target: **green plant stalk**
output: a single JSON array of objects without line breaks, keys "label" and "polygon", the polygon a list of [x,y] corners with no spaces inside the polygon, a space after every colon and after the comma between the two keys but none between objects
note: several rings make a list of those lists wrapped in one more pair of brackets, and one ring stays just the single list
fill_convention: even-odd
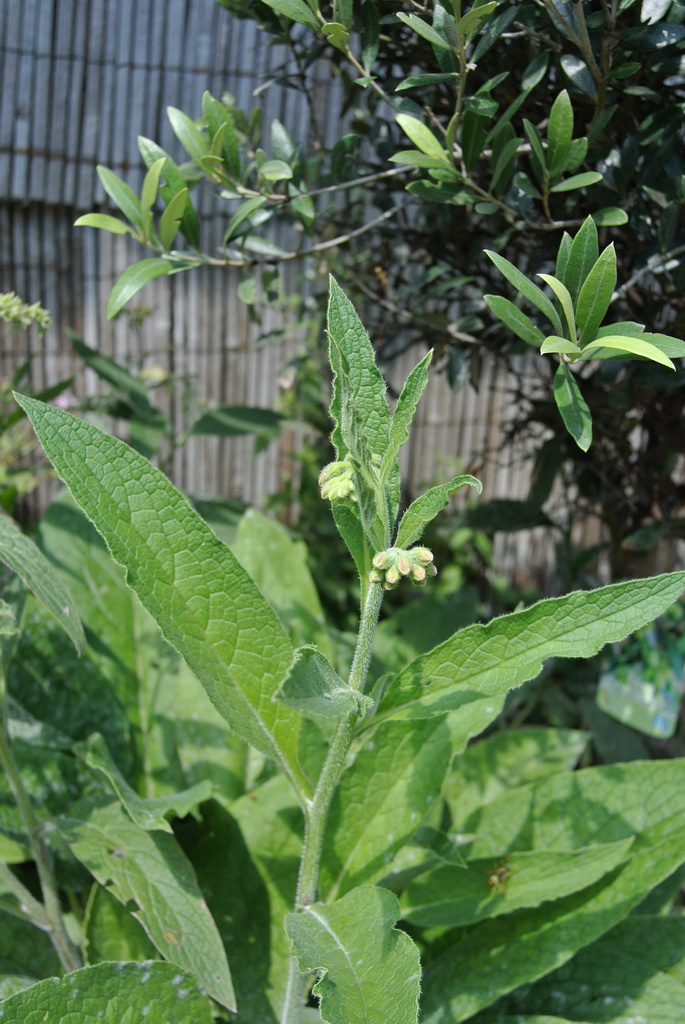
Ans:
[{"label": "green plant stalk", "polygon": [[17,901],[17,906],[5,900],[0,901],[0,905],[4,911],[22,919],[45,931],[50,931],[50,925],[44,907],[19,880],[8,865],[0,861],[0,883]]},{"label": "green plant stalk", "polygon": [[53,945],[65,970],[70,973],[83,966],[80,954],[67,932],[54,874],[51,855],[42,835],[43,824],[36,816],[25,789],[11,749],[11,744],[3,716],[0,726],[0,761],[5,772],[28,834],[31,849],[38,873],[44,905],[44,920],[36,924],[48,931]]},{"label": "green plant stalk", "polygon": [[[296,910],[305,908],[316,901],[319,868],[327,816],[333,795],[347,756],[357,715],[353,712],[338,724],[310,804],[306,811],[304,840],[295,903]],[[368,588],[361,616],[355,652],[348,681],[349,688],[363,692],[371,656],[377,623],[384,592],[381,584],[373,583]],[[296,959],[291,956],[286,992],[280,1024],[299,1024],[303,1001],[305,976],[300,974]]]}]

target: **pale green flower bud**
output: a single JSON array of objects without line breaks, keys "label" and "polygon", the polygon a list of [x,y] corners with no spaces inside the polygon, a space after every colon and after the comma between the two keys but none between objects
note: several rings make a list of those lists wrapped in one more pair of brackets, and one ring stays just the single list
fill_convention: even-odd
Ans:
[{"label": "pale green flower bud", "polygon": [[392,562],[392,554],[388,551],[383,551],[376,554],[373,559],[373,565],[375,568],[380,570],[388,568]]},{"label": "pale green flower bud", "polygon": [[426,565],[433,562],[433,555],[429,548],[423,547],[415,547],[410,550],[410,554],[414,561]]},{"label": "pale green flower bud", "polygon": [[351,462],[346,459],[344,460],[330,463],[321,471],[318,482],[321,488],[321,497],[329,500],[357,500],[354,481],[354,468]]},{"label": "pale green flower bud", "polygon": [[399,582],[400,576],[399,571],[396,566],[392,566],[385,572],[385,577],[386,583],[391,584],[389,585],[394,586]]},{"label": "pale green flower bud", "polygon": [[412,568],[412,563],[406,552],[403,552],[397,557],[396,564],[397,569],[402,576],[408,576]]},{"label": "pale green flower bud", "polygon": [[423,566],[417,565],[413,567],[411,574],[413,582],[417,583],[421,583],[425,582],[426,578],[426,570]]}]

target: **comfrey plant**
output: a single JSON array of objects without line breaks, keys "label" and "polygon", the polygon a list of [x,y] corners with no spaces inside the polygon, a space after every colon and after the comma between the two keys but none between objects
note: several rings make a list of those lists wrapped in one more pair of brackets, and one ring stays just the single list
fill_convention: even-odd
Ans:
[{"label": "comfrey plant", "polygon": [[[681,759],[574,769],[587,740],[583,733],[551,728],[497,733],[469,744],[499,717],[507,692],[538,675],[546,658],[590,656],[661,614],[685,589],[685,572],[627,582],[546,601],[486,623],[467,626],[390,674],[371,660],[380,609],[387,588],[424,584],[435,571],[421,532],[458,488],[478,482],[464,475],[426,492],[400,514],[399,454],[426,382],[430,354],[411,372],[392,414],[369,340],[350,302],[333,281],[328,304],[335,459],[321,474],[321,488],[358,570],[362,597],[358,636],[348,673],[344,643],[326,631],[294,547],[263,517],[246,515],[231,550],[220,542],[183,496],[140,455],[82,420],[32,399],[20,398],[50,459],[126,574],[128,592],[75,508],[63,502],[46,517],[42,539],[78,593],[94,650],[117,660],[120,688],[136,696],[132,756],[115,730],[115,711],[99,711],[99,730],[75,742],[76,722],[63,717],[49,735],[18,714],[20,687],[5,709],[1,749],[8,776],[25,814],[23,828],[14,821],[15,865],[32,854],[39,866],[41,900],[20,870],[3,867],[3,905],[52,936],[65,976],[29,984],[0,1004],[2,1021],[98,1019],[208,1024],[213,1015],[247,1024],[417,1024],[592,1021],[654,1019],[653,1010],[667,1005],[673,1021],[685,1014],[685,919],[664,913],[675,898],[685,857],[685,772]],[[88,780],[78,800],[53,813],[50,832],[31,808],[17,763],[37,734],[77,759]],[[152,639],[152,617],[210,697],[213,710],[169,650]],[[65,624],[73,623],[72,607],[57,600],[52,608]],[[104,710],[102,677],[90,703]],[[72,893],[69,914],[60,908],[60,891]],[[619,1017],[606,1017],[613,1000],[621,1007]]]}]

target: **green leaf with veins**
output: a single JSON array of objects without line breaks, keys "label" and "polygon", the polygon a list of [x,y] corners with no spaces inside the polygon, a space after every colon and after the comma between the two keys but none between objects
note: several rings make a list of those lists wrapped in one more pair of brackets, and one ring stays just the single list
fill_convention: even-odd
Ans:
[{"label": "green leaf with veins", "polygon": [[65,412],[21,396],[17,400],[28,413],[45,450],[76,499],[101,532],[115,559],[126,568],[128,583],[159,624],[167,640],[180,652],[232,729],[263,753],[281,762],[300,792],[310,790],[296,760],[300,721],[298,714],[272,699],[286,673],[292,657],[292,647],[278,619],[247,573],[165,476],[125,444]]},{"label": "green leaf with veins", "polygon": [[575,304],[581,288],[599,256],[598,235],[596,223],[592,217],[587,217],[572,241],[566,233],[564,238],[569,238],[570,247],[568,249],[567,260],[563,276],[558,274],[568,289]]},{"label": "green leaf with veins", "polygon": [[371,704],[370,698],[349,687],[338,675],[326,657],[316,647],[306,646],[295,651],[295,659],[289,673],[277,695],[278,699],[304,714],[336,719],[346,717],[353,712],[366,710]]},{"label": "green leaf with veins", "polygon": [[184,817],[200,804],[211,796],[213,788],[210,780],[204,780],[179,793],[156,797],[143,798],[132,789],[112,759],[103,737],[98,733],[94,733],[84,742],[77,744],[74,748],[74,753],[93,769],[101,773],[106,777],[134,823],[143,830],[161,830],[171,834],[173,831],[165,816],[171,812],[180,818]]},{"label": "green leaf with veins", "polygon": [[520,293],[549,319],[558,335],[563,333],[560,317],[552,302],[544,292],[524,275],[511,263],[493,251],[485,250],[487,255],[504,276]]},{"label": "green leaf with veins", "polygon": [[72,597],[55,572],[52,566],[34,542],[25,535],[14,521],[0,512],[0,560],[18,575],[28,588],[57,620],[71,639],[77,651],[81,654],[85,652],[86,642],[78,612]]},{"label": "green leaf with veins", "polygon": [[212,1024],[211,1004],[193,977],[180,973],[174,964],[147,961],[142,963],[104,963],[82,968],[61,978],[51,978],[41,981],[4,1001],[0,1012],[6,1020],[24,1024],[39,1024],[44,1021],[67,1021],[71,1024],[89,1024],[96,1019],[103,1024],[120,1024],[145,1019],[145,1024],[167,1024],[172,1018],[175,1024]]},{"label": "green leaf with veins", "polygon": [[643,335],[639,337],[633,337],[606,335],[598,339],[595,339],[585,345],[582,351],[582,358],[597,358],[598,351],[602,349],[617,350],[626,354],[640,356],[675,370],[675,366],[669,357],[662,352],[659,348],[645,340],[650,335]]},{"label": "green leaf with veins", "polygon": [[685,590],[685,573],[681,572],[642,580],[633,580],[586,592],[574,592],[562,597],[541,601],[529,608],[460,630],[449,640],[411,662],[389,685],[373,720],[362,727],[367,728],[389,719],[428,718],[488,697],[500,696],[538,674],[545,660],[551,657],[591,657],[606,644],[622,639],[666,610]]},{"label": "green leaf with veins", "polygon": [[415,500],[404,513],[400,523],[395,542],[396,547],[406,548],[420,539],[426,525],[434,519],[436,515],[446,507],[450,498],[457,490],[466,485],[474,487],[479,494],[482,489],[482,484],[475,477],[468,475],[458,475],[445,484],[435,486]]},{"label": "green leaf with veins", "polygon": [[371,886],[361,886],[333,903],[316,903],[286,918],[286,926],[301,973],[319,972],[320,976],[312,992],[321,998],[320,1011],[322,1019],[330,1024],[417,1024],[421,973],[419,952],[408,934],[393,928],[400,915],[398,898],[389,891]]},{"label": "green leaf with veins", "polygon": [[581,330],[580,341],[581,347],[591,338],[600,326],[608,310],[617,281],[616,256],[612,242],[601,254],[589,272],[580,290],[576,304],[576,319]]},{"label": "green leaf with veins", "polygon": [[235,996],[223,946],[213,920],[205,904],[195,878],[193,869],[174,837],[163,833],[150,833],[136,826],[126,815],[118,802],[103,798],[75,804],[71,809],[71,817],[59,819],[56,824],[75,855],[102,885],[106,886],[125,906],[131,899],[138,905],[135,915],[160,953],[173,963],[193,973],[209,994],[221,1004],[235,1011]]}]

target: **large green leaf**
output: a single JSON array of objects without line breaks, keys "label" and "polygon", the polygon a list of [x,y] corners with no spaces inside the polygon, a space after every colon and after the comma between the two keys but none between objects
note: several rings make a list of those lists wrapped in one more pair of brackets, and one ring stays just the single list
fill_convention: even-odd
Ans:
[{"label": "large green leaf", "polygon": [[[502,854],[514,841],[519,848],[568,850],[635,837],[625,866],[585,890],[541,907],[479,924],[466,937],[445,950],[426,970],[426,1022],[459,1022],[521,984],[535,980],[569,960],[574,953],[603,935],[639,904],[647,893],[675,870],[685,859],[685,792],[682,760],[666,762],[636,762],[588,769],[580,772],[554,775],[551,779],[505,793],[471,822],[479,832],[474,845],[480,856]],[[489,970],[493,954],[497,958],[498,972]]]},{"label": "large green leaf", "polygon": [[193,978],[180,972],[173,964],[147,961],[143,963],[104,963],[81,969],[62,978],[47,979],[5,1000],[0,1006],[0,1014],[7,1024],[41,1024],[46,1021],[88,1024],[97,1019],[102,1024],[120,1024],[144,1019],[146,1024],[196,1024],[211,1024],[212,1016],[210,1003]]},{"label": "large green leaf", "polygon": [[470,925],[480,920],[506,915],[527,907],[536,907],[545,901],[559,899],[585,888],[610,872],[626,859],[632,842],[632,837],[614,842],[596,845],[573,851],[511,851],[506,860],[469,860],[466,868],[443,865],[422,875],[408,886],[402,898],[403,918],[413,923],[430,927],[453,927]]},{"label": "large green leaf", "polygon": [[427,808],[439,790],[446,772],[452,752],[450,732],[445,722],[436,720],[422,723],[392,723],[386,726],[357,754],[353,763],[344,773],[334,796],[328,818],[320,876],[320,886],[327,899],[334,898],[360,884],[375,881],[383,876],[392,858],[406,843],[419,826]]},{"label": "large green leaf", "polygon": [[294,645],[315,644],[328,658],[333,658],[333,650],[318,592],[307,563],[307,550],[304,542],[293,537],[283,525],[267,517],[255,509],[248,509],[241,518],[230,549],[275,609],[282,623],[287,630]]},{"label": "large green leaf", "polygon": [[[247,978],[235,983],[244,990],[249,978],[266,976],[265,990],[276,1016],[280,1016],[290,965],[289,943],[284,927],[284,919],[292,909],[297,882],[302,842],[303,818],[284,776],[280,774],[254,789],[230,806],[231,815],[238,823],[251,859],[264,885],[259,897],[266,900],[267,923],[260,914],[253,925],[256,932],[267,937],[258,948],[261,954],[268,948],[268,963],[250,964]],[[254,961],[254,949],[248,948],[237,952],[236,975],[241,961]],[[225,886],[225,866],[217,862],[215,889]],[[232,935],[236,943],[241,944],[243,940],[238,921]],[[249,906],[236,909],[247,917],[258,913]],[[236,871],[236,892],[242,892],[243,881]],[[247,884],[256,889],[257,884],[250,871]],[[248,1024],[263,1024],[263,1019],[258,1016]],[[259,1001],[255,994],[252,998],[257,1006]]]},{"label": "large green leaf", "polygon": [[381,470],[382,474],[387,473],[395,461],[402,447],[409,438],[409,430],[419,401],[427,383],[427,371],[433,355],[432,349],[427,354],[408,375],[397,402],[391,422],[388,448],[383,457]]},{"label": "large green leaf", "polygon": [[453,829],[459,830],[476,809],[492,801],[507,787],[515,786],[573,768],[587,745],[590,734],[575,730],[539,727],[503,731],[474,743],[455,760],[443,787],[443,796],[450,808]]},{"label": "large green leaf", "polygon": [[223,1005],[235,1010],[235,996],[223,946],[213,920],[202,898],[192,867],[173,836],[162,833],[152,834],[136,826],[123,811],[119,803],[103,800],[74,804],[69,818],[59,819],[57,824],[75,856],[87,867],[101,885],[106,885],[124,906],[131,899],[137,904],[136,916],[159,952],[168,960],[193,973],[209,994]]},{"label": "large green leaf", "polygon": [[49,707],[50,721],[75,739],[85,739],[94,731],[102,732],[115,762],[138,791],[152,797],[173,793],[206,777],[227,797],[238,797],[244,790],[245,745],[236,737],[228,734],[226,724],[177,652],[164,641],[159,628],[126,584],[123,571],[112,559],[99,534],[66,493],[43,514],[37,539],[63,581],[68,581],[91,642],[87,655],[88,665],[81,671],[52,640],[44,641],[44,629],[31,631],[31,645],[20,645],[17,686],[23,702],[39,719]]},{"label": "large green leaf", "polygon": [[316,903],[286,919],[286,925],[301,972],[321,972],[313,992],[321,998],[320,1011],[322,1019],[332,1024],[417,1024],[421,972],[418,950],[409,936],[393,927],[400,915],[397,897],[389,891],[371,886],[361,886],[333,903]]},{"label": "large green leaf", "polygon": [[562,363],[558,367],[554,377],[553,388],[554,398],[567,430],[582,450],[587,452],[592,442],[592,422],[590,410],[581,393],[574,375],[566,364]]},{"label": "large green leaf", "polygon": [[84,957],[87,964],[92,965],[106,961],[139,961],[159,958],[157,952],[141,924],[133,915],[130,908],[125,906],[106,888],[97,883],[93,883],[86,908],[83,922],[84,944]]},{"label": "large green leaf", "polygon": [[627,337],[613,334],[603,336],[588,343],[583,349],[583,355],[589,358],[597,357],[598,353],[603,349],[610,350],[612,354],[617,352],[639,356],[666,366],[671,369],[675,369],[671,359],[658,348],[647,340],[651,336],[647,334],[639,337]]},{"label": "large green leaf", "polygon": [[312,715],[335,719],[340,719],[371,705],[371,699],[346,685],[333,668],[327,658],[315,647],[307,646],[296,650],[294,662],[277,698],[306,715]]},{"label": "large green leaf", "polygon": [[670,1024],[685,1018],[685,988],[683,974],[685,959],[685,921],[680,917],[654,917],[632,916],[623,921],[604,936],[581,951],[564,966],[528,988],[525,995],[515,993],[506,1001],[511,1010],[543,1011],[552,1004],[557,1012],[601,1024],[607,1019],[606,1008],[610,1008],[612,1024],[628,1024],[641,1019],[653,1024]]},{"label": "large green leaf", "polygon": [[287,671],[292,655],[292,647],[277,617],[243,568],[163,474],[123,443],[65,412],[27,398],[20,398],[45,449],[82,508],[102,533],[115,559],[126,568],[127,581],[160,626],[167,640],[180,652],[232,729],[256,748],[281,762],[299,789],[308,787],[296,761],[300,716],[283,705],[271,700]]},{"label": "large green leaf", "polygon": [[142,230],[143,224],[140,202],[138,198],[128,185],[112,171],[102,165],[98,165],[97,170],[98,175],[105,191],[133,225]]},{"label": "large green leaf", "polygon": [[26,585],[57,620],[71,639],[79,654],[85,651],[86,643],[83,629],[76,606],[68,590],[58,578],[50,564],[34,542],[24,535],[16,523],[0,512],[0,560],[16,573]]},{"label": "large green leaf", "polygon": [[486,625],[473,625],[459,631],[449,640],[414,661],[391,682],[370,725],[390,719],[431,717],[482,699],[498,696],[536,676],[545,660],[551,657],[591,657],[605,644],[622,639],[666,610],[685,590],[685,573],[680,572],[648,579],[629,581],[590,591],[577,591],[562,597],[542,601],[527,609],[497,618]]}]

